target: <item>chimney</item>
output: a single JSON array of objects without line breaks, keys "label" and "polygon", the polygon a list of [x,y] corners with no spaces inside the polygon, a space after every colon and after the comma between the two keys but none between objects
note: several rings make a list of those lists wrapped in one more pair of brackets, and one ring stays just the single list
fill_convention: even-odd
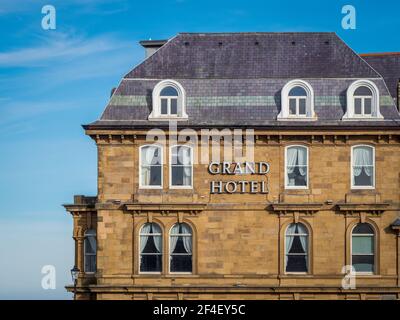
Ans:
[{"label": "chimney", "polygon": [[139,42],[145,49],[145,58],[147,58],[151,56],[153,54],[168,41],[166,40],[144,40]]}]

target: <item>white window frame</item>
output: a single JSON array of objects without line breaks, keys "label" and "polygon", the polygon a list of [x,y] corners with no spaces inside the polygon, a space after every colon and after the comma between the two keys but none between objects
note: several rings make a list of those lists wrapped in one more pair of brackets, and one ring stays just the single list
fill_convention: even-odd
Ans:
[{"label": "white window frame", "polygon": [[[170,146],[169,151],[169,188],[172,189],[193,189],[194,182],[193,169],[193,152],[194,148],[192,146],[184,144],[175,144]],[[190,151],[191,157],[191,185],[189,186],[182,186],[172,185],[172,167],[175,166],[180,166],[178,165],[173,165],[172,162],[172,149],[176,147],[185,147],[190,148],[191,152]]]},{"label": "white window frame", "polygon": [[[163,189],[163,185],[164,159],[164,149],[162,145],[158,144],[147,144],[139,147],[139,188],[142,189]],[[142,149],[146,147],[156,147],[160,148],[161,156],[161,183],[159,186],[143,185],[142,182]]]},{"label": "white window frame", "polygon": [[284,273],[287,274],[297,274],[302,275],[311,273],[310,272],[310,258],[309,254],[310,244],[310,232],[308,228],[304,223],[298,222],[296,223],[303,225],[306,229],[308,232],[308,234],[290,234],[288,235],[302,236],[306,236],[307,238],[307,249],[305,254],[290,254],[293,255],[303,255],[307,257],[306,262],[307,260],[307,271],[305,272],[288,272],[286,271],[287,263],[287,257],[288,253],[286,251],[286,243],[287,231],[290,225],[295,223],[294,222],[290,223],[289,223],[285,229],[284,238]]},{"label": "white window frame", "polygon": [[[380,97],[379,90],[375,83],[369,80],[365,79],[360,79],[362,80],[357,80],[350,84],[348,88],[346,93],[347,105],[347,109],[345,114],[343,115],[342,120],[377,120],[383,120],[384,118],[380,112]],[[354,93],[360,87],[366,87],[372,92],[371,107],[371,114],[367,114],[355,115],[355,98],[359,98],[364,96],[355,96]],[[363,111],[363,104],[362,109]]]},{"label": "white window frame", "polygon": [[[193,270],[194,266],[193,259],[194,252],[193,251],[194,244],[193,237],[193,228],[188,224],[184,222],[181,222],[189,226],[192,232],[191,234],[173,234],[171,233],[173,228],[177,223],[176,223],[173,225],[171,227],[169,231],[168,246],[168,258],[169,256],[168,263],[168,270],[170,274],[193,274]],[[192,238],[192,253],[190,254],[179,254],[182,255],[191,255],[192,259],[192,271],[190,272],[175,272],[171,271],[171,264],[172,256],[170,244],[171,244],[171,237],[173,236],[191,236]]]},{"label": "white window frame", "polygon": [[[289,189],[294,190],[298,189],[305,190],[309,189],[309,178],[310,180],[309,173],[310,160],[309,157],[309,148],[308,146],[300,145],[289,145],[285,147],[284,167],[284,173],[285,177],[284,179],[285,189]],[[306,149],[307,155],[307,182],[306,186],[289,186],[288,183],[289,183],[287,173],[287,153],[289,148],[293,148],[291,147],[301,147]]]},{"label": "white window frame", "polygon": [[[188,116],[186,112],[186,94],[184,89],[182,85],[176,81],[171,79],[163,80],[156,84],[152,92],[152,104],[153,109],[148,118],[148,120],[187,120]],[[177,101],[177,114],[172,115],[170,114],[165,115],[161,114],[161,91],[166,87],[172,87],[176,90],[178,94]],[[168,109],[170,112],[170,100],[169,98]]]},{"label": "white window frame", "polygon": [[[281,91],[281,110],[277,117],[277,120],[286,121],[314,121],[318,119],[314,111],[314,92],[312,86],[307,82],[303,80],[297,79],[292,80],[285,84]],[[295,87],[299,87],[303,88],[306,92],[306,115],[291,115],[289,111],[289,98],[290,100],[289,92]]]},{"label": "white window frame", "polygon": [[[375,151],[375,147],[370,145],[362,144],[358,144],[360,145],[355,145],[351,147],[351,153],[350,166],[351,174],[350,179],[351,189],[354,190],[363,190],[361,189],[368,190],[372,190],[376,188],[375,184],[376,184],[375,178],[376,174],[376,166]],[[373,169],[372,186],[358,186],[354,185],[353,180],[353,167],[354,149],[358,147],[367,147],[372,149]]]},{"label": "white window frame", "polygon": [[[374,248],[374,252],[373,254],[374,258],[373,271],[371,272],[357,272],[353,266],[353,250],[352,246],[353,238],[353,232],[355,228],[359,223],[356,224],[352,227],[350,235],[350,264],[354,269],[354,273],[357,275],[375,275],[376,273],[377,260],[376,262],[377,254],[376,255],[377,250],[377,231],[373,225],[371,223],[365,222],[366,223],[372,228],[374,232],[373,236]],[[372,234],[358,234],[355,236],[369,236]]]},{"label": "white window frame", "polygon": [[[307,115],[307,96],[290,96],[288,97],[289,103],[289,117],[306,117]],[[304,114],[300,114],[300,99],[302,99],[306,100],[306,113]],[[290,100],[295,100],[296,106],[296,112],[295,114],[291,114],[290,111]]]},{"label": "white window frame", "polygon": [[[356,99],[360,99],[361,101],[361,114],[356,114],[354,108],[354,112],[355,116],[364,117],[372,117],[373,111],[372,100],[373,102],[373,97],[372,95],[370,96],[353,96],[354,100],[354,105]],[[371,114],[366,114],[365,111],[365,100],[367,99],[371,99]]]},{"label": "white window frame", "polygon": [[[84,267],[84,273],[87,274],[95,274],[97,270],[97,233],[95,229],[89,229],[85,231],[84,236],[84,259],[83,263]],[[96,244],[95,253],[87,253],[86,248],[86,238],[88,238],[89,237],[94,237],[96,241]],[[95,256],[96,258],[96,266],[95,271],[86,271],[86,257],[89,256]],[[93,231],[93,234],[87,234],[91,231]]]},{"label": "white window frame", "polygon": [[[145,222],[141,227],[139,231],[138,250],[139,255],[138,264],[138,273],[141,274],[155,274],[157,275],[162,274],[164,266],[163,256],[164,252],[164,247],[163,230],[158,223],[152,222],[151,223],[156,225],[160,228],[161,232],[162,233],[142,233],[143,226],[151,222]],[[158,253],[150,254],[143,254],[146,255],[161,255],[161,271],[157,272],[151,271],[147,272],[145,271],[141,271],[140,264],[141,266],[142,253],[140,252],[141,242],[141,236],[144,235],[160,236],[162,241],[161,242],[161,253],[157,254]]]}]

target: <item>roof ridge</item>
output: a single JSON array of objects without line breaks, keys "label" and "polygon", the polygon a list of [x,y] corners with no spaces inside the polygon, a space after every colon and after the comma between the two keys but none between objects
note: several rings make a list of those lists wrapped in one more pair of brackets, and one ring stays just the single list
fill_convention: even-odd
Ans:
[{"label": "roof ridge", "polygon": [[359,55],[364,57],[377,56],[381,56],[396,55],[400,55],[400,52],[378,52],[376,53],[360,53]]},{"label": "roof ridge", "polygon": [[248,35],[261,34],[277,34],[275,35],[282,34],[336,34],[336,32],[332,31],[321,32],[307,31],[302,31],[298,32],[294,31],[282,32],[272,32],[274,31],[268,32],[260,32],[254,31],[256,32],[180,32],[177,34],[182,35],[239,35],[239,34],[243,35],[250,34]]}]

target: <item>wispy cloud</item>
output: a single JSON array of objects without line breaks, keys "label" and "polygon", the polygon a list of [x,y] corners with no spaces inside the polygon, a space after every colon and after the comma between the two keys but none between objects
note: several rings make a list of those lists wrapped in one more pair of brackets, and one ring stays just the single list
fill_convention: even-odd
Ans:
[{"label": "wispy cloud", "polygon": [[41,44],[35,46],[20,48],[4,52],[0,52],[0,67],[25,67],[44,66],[56,60],[62,59],[71,60],[92,54],[105,52],[119,49],[128,45],[127,42],[117,40],[110,35],[104,35],[91,38],[87,38],[80,36],[71,36],[70,34],[62,33],[58,33],[48,38],[42,38]]}]

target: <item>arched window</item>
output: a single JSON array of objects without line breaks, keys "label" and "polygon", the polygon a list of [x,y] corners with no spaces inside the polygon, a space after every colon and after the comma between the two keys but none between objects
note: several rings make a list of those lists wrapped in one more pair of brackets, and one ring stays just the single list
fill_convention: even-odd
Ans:
[{"label": "arched window", "polygon": [[178,120],[183,119],[187,119],[186,109],[185,102],[186,104],[185,92],[184,88],[177,82],[173,80],[163,80],[156,85],[153,90],[152,97],[153,105],[153,109],[149,116],[149,120],[175,119]]},{"label": "arched window", "polygon": [[84,269],[85,273],[91,273],[96,272],[96,258],[97,250],[96,231],[92,229],[90,229],[85,232],[84,237]]},{"label": "arched window", "polygon": [[375,233],[373,228],[370,224],[366,223],[358,223],[352,231],[351,244],[351,264],[354,268],[356,272],[367,273],[373,273],[375,270]]},{"label": "arched window", "polygon": [[192,272],[192,230],[188,224],[184,223],[177,223],[171,228],[170,237],[170,272]]},{"label": "arched window", "polygon": [[352,178],[351,184],[352,188],[357,189],[374,188],[375,182],[375,155],[374,148],[370,146],[362,145],[357,146],[353,146],[352,149]]},{"label": "arched window", "polygon": [[368,87],[364,86],[360,86],[355,90],[353,98],[354,100],[354,115],[357,116],[371,116],[372,114],[372,100],[373,96],[371,91]]},{"label": "arched window", "polygon": [[303,189],[308,188],[308,148],[303,146],[290,146],[286,148],[285,161],[285,188],[292,189]]},{"label": "arched window", "polygon": [[140,184],[140,188],[161,188],[163,179],[162,178],[162,166],[163,162],[162,153],[162,147],[157,145],[146,145],[140,147]]},{"label": "arched window", "polygon": [[312,88],[310,84],[305,81],[301,80],[292,80],[283,87],[281,91],[281,111],[276,119],[281,120],[317,120],[314,112],[314,93]]},{"label": "arched window", "polygon": [[177,145],[171,147],[170,152],[170,186],[173,188],[192,188],[193,182],[193,160],[192,147],[185,145]]},{"label": "arched window", "polygon": [[292,223],[287,227],[285,235],[285,271],[289,273],[294,272],[294,273],[299,272],[308,272],[308,254],[309,250],[308,237],[308,230],[304,224],[300,223]]},{"label": "arched window", "polygon": [[383,119],[379,109],[379,91],[376,85],[372,81],[368,80],[357,80],[351,84],[347,90],[347,109],[342,119],[345,120],[360,119],[358,120],[367,119]]},{"label": "arched window", "polygon": [[162,272],[162,233],[161,229],[157,224],[153,223],[147,223],[143,225],[140,231],[140,272]]}]

